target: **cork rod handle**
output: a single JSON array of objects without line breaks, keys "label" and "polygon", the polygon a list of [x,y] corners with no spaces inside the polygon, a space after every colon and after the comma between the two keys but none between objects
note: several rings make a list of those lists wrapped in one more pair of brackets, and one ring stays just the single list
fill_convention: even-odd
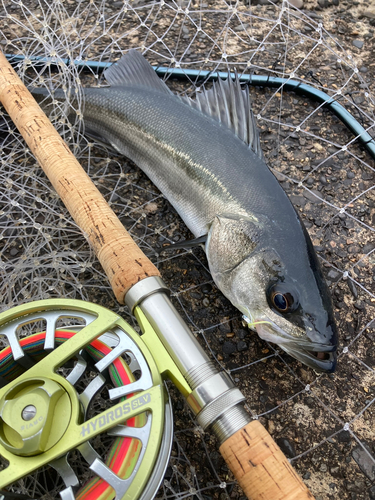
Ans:
[{"label": "cork rod handle", "polygon": [[159,271],[137,246],[114,213],[73,155],[6,59],[0,51],[0,99],[2,103],[72,216],[93,247],[98,258],[106,273],[118,301],[122,304],[128,290],[139,281],[150,276],[159,276]]},{"label": "cork rod handle", "polygon": [[313,496],[270,435],[259,421],[254,420],[238,431],[223,443],[220,448],[220,452],[248,498],[252,500],[314,500]]}]

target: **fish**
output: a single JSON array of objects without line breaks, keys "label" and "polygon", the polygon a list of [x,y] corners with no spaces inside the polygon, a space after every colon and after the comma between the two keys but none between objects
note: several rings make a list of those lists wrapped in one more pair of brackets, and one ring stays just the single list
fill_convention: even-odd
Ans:
[{"label": "fish", "polygon": [[[330,294],[309,234],[287,195],[264,159],[258,130],[252,110],[248,88],[242,89],[237,76],[215,82],[211,88],[197,94],[195,99],[174,94],[158,76],[143,55],[133,49],[106,70],[104,76],[110,86],[83,88],[84,101],[83,118],[86,134],[132,160],[150,179],[170,202],[199,243],[203,241],[209,268],[216,286],[242,314],[249,327],[257,332],[263,340],[276,344],[287,353],[318,372],[333,372],[336,368],[338,338]],[[31,92],[47,113],[53,101],[66,99],[65,91],[56,88],[52,98],[46,90],[34,88]]]}]

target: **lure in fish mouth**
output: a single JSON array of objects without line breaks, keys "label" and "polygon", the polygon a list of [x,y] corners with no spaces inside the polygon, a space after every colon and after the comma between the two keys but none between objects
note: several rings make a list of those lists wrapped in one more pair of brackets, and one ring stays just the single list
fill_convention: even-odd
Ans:
[{"label": "lure in fish mouth", "polygon": [[[317,371],[330,372],[334,372],[336,365],[336,346],[334,345],[336,334],[334,325],[329,326],[325,329],[327,336],[327,344],[323,344],[319,342],[311,342],[307,333],[305,342],[301,338],[298,342],[293,336],[287,337],[285,330],[281,331],[279,326],[268,317],[267,319],[255,319],[253,324],[249,323],[249,328],[255,328],[257,332],[262,339],[277,343],[282,349],[293,357],[304,363]],[[284,308],[285,303],[285,299],[281,297],[280,302]]]},{"label": "lure in fish mouth", "polygon": [[[241,90],[238,78],[219,81],[210,90],[197,94],[195,100],[174,95],[141,54],[132,49],[104,73],[110,87],[83,89],[85,101],[83,116],[86,133],[134,161],[160,190],[175,208],[200,244],[204,239],[208,263],[214,280],[221,291],[245,316],[263,339],[277,344],[292,356],[318,371],[333,372],[336,364],[337,336],[330,297],[309,235],[286,194],[266,164],[261,149],[257,127],[252,113],[248,90]],[[45,91],[34,89],[33,93],[47,114],[53,100],[65,99],[64,91],[56,91],[52,99]]]}]

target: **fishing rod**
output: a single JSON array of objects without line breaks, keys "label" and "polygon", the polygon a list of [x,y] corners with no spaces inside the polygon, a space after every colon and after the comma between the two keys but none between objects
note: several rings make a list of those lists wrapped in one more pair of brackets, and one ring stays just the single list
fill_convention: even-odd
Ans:
[{"label": "fishing rod", "polygon": [[[93,499],[91,485],[75,496],[76,481],[67,464],[69,452],[77,447],[90,464],[90,469],[114,490],[116,499],[137,499],[152,498],[155,493],[147,490],[147,486],[157,464],[157,451],[166,447],[162,429],[168,409],[161,379],[170,377],[185,398],[203,430],[211,429],[219,441],[221,453],[248,498],[252,500],[305,500],[314,498],[259,420],[252,420],[243,405],[245,397],[225,373],[217,370],[170,301],[167,288],[157,269],[137,246],[37,104],[4,56],[0,53],[0,100],[74,219],[90,242],[110,282],[117,300],[126,304],[136,317],[143,333],[140,337],[116,314],[99,306],[72,300],[58,299],[27,304],[11,309],[0,315],[0,333],[7,336],[10,346],[1,375],[6,383],[0,389],[0,453],[10,464],[0,472],[0,488],[4,488],[16,480],[48,464],[62,474],[67,488],[60,495],[64,500]],[[78,395],[75,386],[88,364],[81,353],[95,348],[102,356],[94,365],[98,373],[95,384],[102,384],[108,367],[115,364],[123,353],[129,353],[129,368],[133,365],[134,376],[128,385],[113,387],[109,392],[113,406],[90,418],[89,408],[95,392],[90,383],[84,396]],[[120,437],[135,438],[143,443],[130,473],[119,474],[108,464],[104,464],[90,446],[90,440],[104,432]],[[20,326],[43,318],[47,326],[44,333],[40,331],[37,345],[33,334],[30,341],[33,348],[42,343],[46,355],[37,361],[17,337]],[[60,332],[56,327],[61,317],[78,317],[86,325]],[[65,379],[58,371],[66,361],[73,358],[78,360],[72,372]],[[118,425],[145,414],[146,421],[144,434],[134,425]],[[58,335],[65,335],[65,341],[56,349]],[[122,361],[116,372],[125,370]],[[138,381],[135,376],[139,370],[142,375]],[[30,415],[36,429],[27,420]]]},{"label": "fishing rod", "polygon": [[[359,123],[357,119],[338,102],[336,97],[329,96],[328,94],[306,83],[289,78],[274,77],[269,75],[242,74],[237,76],[240,82],[253,86],[276,88],[294,92],[298,94],[309,98],[321,104],[339,118],[369,153],[374,160],[375,158],[375,141],[363,126]],[[28,61],[33,64],[49,64],[57,67],[62,64],[68,66],[72,64],[78,68],[85,70],[92,70],[99,73],[116,63],[86,60],[82,60],[63,58],[52,58],[35,56],[13,55],[9,54],[5,57],[12,63],[16,63]],[[230,72],[200,70],[188,68],[171,68],[160,66],[152,66],[160,77],[171,77],[181,80],[191,79],[197,81],[214,81],[220,79],[235,78],[235,74]]]}]

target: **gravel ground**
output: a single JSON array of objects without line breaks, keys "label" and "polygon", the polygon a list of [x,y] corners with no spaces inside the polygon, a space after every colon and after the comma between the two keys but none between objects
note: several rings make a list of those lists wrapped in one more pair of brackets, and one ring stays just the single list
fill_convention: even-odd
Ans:
[{"label": "gravel ground", "polygon": [[[100,159],[101,150],[97,150],[87,167],[125,225],[140,242],[142,248],[157,265],[173,294],[174,302],[204,345],[224,368],[230,371],[236,383],[246,396],[250,411],[259,418],[302,476],[317,499],[364,500],[375,498],[374,400],[375,396],[374,248],[375,206],[373,161],[361,145],[353,144],[345,151],[339,145],[347,144],[353,136],[336,117],[323,108],[316,112],[316,103],[287,92],[274,96],[274,89],[251,89],[255,115],[262,114],[258,122],[265,157],[303,218],[322,261],[325,275],[331,289],[341,344],[336,374],[319,376],[245,328],[239,314],[217,289],[210,276],[202,249],[168,252],[163,250],[168,243],[192,238],[175,211],[137,167],[115,156],[111,163]],[[332,53],[316,50],[299,66],[301,48],[294,44],[294,32],[283,33],[291,38],[286,57],[277,46],[262,52],[258,46],[252,67],[268,68],[271,73],[298,67],[298,74],[313,83],[333,90],[346,82],[341,103],[365,126],[372,126],[375,63],[373,58],[374,48],[375,4],[367,1],[319,0],[303,3],[302,9],[316,22],[321,22],[334,39],[332,46],[338,51],[343,47],[351,53],[359,72],[350,74]],[[241,499],[242,495],[219,453],[215,439],[210,433],[202,433],[175,389],[170,387],[175,413],[175,437],[170,464],[158,498],[184,498],[199,499],[226,498]],[[185,51],[183,40],[190,41],[192,26],[187,23],[182,31],[170,29],[165,36],[165,43],[173,45],[177,37],[182,37],[174,58],[182,54],[186,63],[203,60],[200,54],[206,55],[224,15],[221,11],[206,13],[216,2],[201,4],[201,21],[204,33]],[[241,38],[241,33],[257,28],[260,38],[270,27],[266,19],[273,11],[268,1],[260,0],[251,4],[260,20],[251,24],[239,15],[231,27],[238,36],[227,41],[228,55],[253,43]],[[113,309],[119,309],[106,285],[100,286],[100,268],[94,263],[94,272],[88,270],[79,276],[83,285],[93,287],[87,294],[88,299]],[[133,33],[130,28],[138,22],[129,14],[126,37],[122,47],[139,46],[144,38],[142,28]],[[20,238],[11,245],[4,244],[3,257],[7,262],[21,257],[23,243]],[[104,36],[87,51],[88,58],[108,50]],[[21,28],[8,19],[1,29],[9,39]],[[305,34],[314,33],[316,25],[290,20],[291,25],[302,26]],[[170,85],[176,91],[189,91],[193,88],[171,80]],[[18,4],[5,2],[10,13],[17,17]],[[158,27],[167,29],[172,19],[168,13]],[[124,3],[115,1],[105,12],[115,12]],[[23,2],[36,14],[40,5],[31,1]],[[91,26],[89,20],[82,19],[81,34]],[[285,122],[300,126],[302,131],[283,126]],[[278,32],[268,37],[271,44],[281,36]],[[161,64],[162,59],[150,54],[149,59]],[[120,171],[125,182],[117,186]],[[215,61],[216,46],[209,57]],[[60,292],[68,290],[68,279]],[[154,43],[150,34],[146,44]],[[134,2],[133,6],[136,10],[141,2]],[[337,210],[346,206],[344,214]],[[304,52],[311,46],[306,42]]]}]

